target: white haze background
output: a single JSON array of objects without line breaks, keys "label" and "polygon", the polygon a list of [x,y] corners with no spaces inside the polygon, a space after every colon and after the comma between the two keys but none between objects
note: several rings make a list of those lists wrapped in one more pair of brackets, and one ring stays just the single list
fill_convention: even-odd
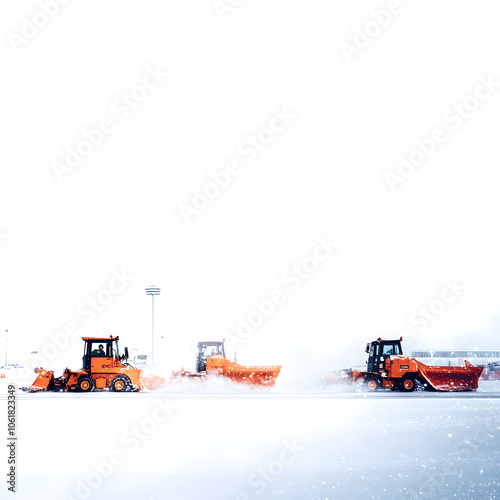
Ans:
[{"label": "white haze background", "polygon": [[[379,337],[405,337],[404,348],[499,349],[499,181],[500,39],[498,1],[351,1],[243,0],[220,19],[212,1],[106,0],[70,1],[17,52],[11,41],[41,8],[38,0],[18,0],[0,4],[0,139],[0,366],[4,362],[6,329],[10,363],[38,364],[31,351],[45,352],[71,322],[82,329],[44,363],[46,369],[80,368],[83,336],[119,335],[121,347],[128,346],[132,355],[151,352],[151,301],[143,289],[153,284],[162,288],[156,304],[156,374],[193,364],[193,343],[235,335],[238,321],[279,288],[287,297],[248,339],[235,346],[242,364],[283,364],[276,388],[256,390],[219,380],[171,385],[156,393],[18,394],[18,497],[24,499],[117,498],[191,500],[308,500],[384,498],[498,498],[498,399],[489,399],[499,382],[481,381],[477,394],[368,394],[317,386],[321,376],[333,369],[365,363],[364,343]],[[448,139],[392,193],[384,176],[440,126]],[[104,119],[112,119],[116,128],[60,183],[52,166]],[[188,225],[179,210],[219,171],[236,159],[242,170]],[[340,244],[294,292],[282,279],[289,270],[314,254],[320,237]],[[278,110],[295,116],[250,163],[238,150],[242,143],[268,125]],[[143,81],[149,70],[169,74],[123,121],[114,103]],[[342,50],[381,10],[398,7],[385,28],[348,61]],[[443,117],[475,92],[482,79],[493,81],[493,92],[455,129]],[[132,278],[94,318],[77,313],[89,298],[104,293],[114,273],[124,273]],[[448,282],[462,286],[431,322],[414,326],[420,307],[436,306]],[[302,450],[286,468],[277,462],[286,444],[297,442]],[[125,455],[125,462],[102,477],[95,472],[117,451]],[[160,403],[178,407],[164,422],[151,421]],[[148,435],[137,447],[130,446],[130,431],[139,428]],[[261,487],[255,477],[273,468],[279,472]]]},{"label": "white haze background", "polygon": [[[0,320],[2,331],[9,329],[9,360],[29,364],[31,351],[43,349],[52,334],[62,331],[68,321],[77,321],[85,336],[120,335],[123,344],[145,353],[150,349],[151,303],[143,288],[154,283],[163,289],[156,301],[157,360],[179,365],[190,359],[189,345],[199,340],[218,339],[236,330],[238,315],[246,316],[277,287],[286,290],[281,275],[312,253],[318,236],[329,236],[341,247],[295,292],[237,350],[239,360],[249,363],[282,363],[296,374],[308,366],[339,367],[363,362],[365,341],[411,333],[405,347],[498,348],[500,239],[498,235],[498,120],[500,100],[496,92],[455,131],[449,129],[449,139],[393,193],[384,178],[385,170],[396,171],[399,155],[409,155],[416,139],[429,137],[434,127],[443,126],[443,112],[473,93],[480,76],[500,81],[497,2],[401,2],[402,11],[348,64],[339,44],[353,41],[355,30],[371,20],[371,11],[387,8],[385,2],[244,2],[220,20],[211,2],[102,1],[68,2],[40,33],[15,53],[7,37],[40,8],[35,1],[6,2],[1,6],[2,43],[0,186]],[[104,117],[111,117],[118,126],[83,162],[59,182],[51,166],[82,138],[82,130],[94,128]],[[178,209],[209,181],[209,172],[220,170],[236,158],[244,169],[189,225]],[[252,163],[236,152],[240,143],[267,125],[275,109],[285,108],[296,117]],[[147,67],[159,67],[170,74],[123,122],[111,109],[112,102],[141,82]],[[125,269],[134,279],[90,324],[75,312],[79,304],[106,286],[114,270]],[[439,296],[445,279],[457,279],[467,288],[422,334],[409,324],[409,316]],[[79,366],[82,346],[78,336],[53,360],[54,366]]]}]

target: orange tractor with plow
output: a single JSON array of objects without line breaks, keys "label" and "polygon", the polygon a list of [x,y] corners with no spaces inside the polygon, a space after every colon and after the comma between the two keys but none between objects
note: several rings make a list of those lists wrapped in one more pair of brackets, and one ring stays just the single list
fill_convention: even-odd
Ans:
[{"label": "orange tractor with plow", "polygon": [[187,371],[183,369],[173,374],[174,378],[185,377],[196,379],[204,379],[211,375],[221,376],[225,377],[234,382],[260,386],[274,386],[276,380],[281,370],[281,366],[245,366],[229,360],[226,356],[224,346],[224,341],[204,341],[198,343],[197,347],[195,372]]},{"label": "orange tractor with plow", "polygon": [[23,389],[28,392],[51,391],[84,392],[91,392],[97,389],[108,389],[114,392],[138,391],[158,387],[165,379],[152,376],[145,377],[142,370],[135,368],[127,362],[128,358],[128,347],[124,348],[124,354],[120,355],[118,344],[119,336],[105,338],[83,337],[84,344],[83,365],[80,370],[71,370],[67,367],[61,377],[55,378],[53,371],[48,371],[41,368],[34,369],[38,376],[32,385]]},{"label": "orange tractor with plow", "polygon": [[404,356],[401,345],[402,337],[398,340],[383,340],[379,338],[375,341],[367,344],[365,350],[368,354],[367,366],[366,370],[349,369],[323,379],[327,383],[345,382],[355,384],[360,384],[370,391],[376,391],[380,389],[386,389],[404,392],[411,392],[419,388],[431,391],[472,391],[477,389],[483,367],[475,367],[465,359],[465,366],[432,366],[426,365],[415,359]]}]

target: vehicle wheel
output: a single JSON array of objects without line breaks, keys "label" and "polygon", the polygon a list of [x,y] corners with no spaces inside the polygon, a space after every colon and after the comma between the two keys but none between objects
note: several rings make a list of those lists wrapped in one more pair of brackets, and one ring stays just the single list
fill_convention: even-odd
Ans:
[{"label": "vehicle wheel", "polygon": [[414,376],[406,376],[401,379],[397,385],[397,390],[403,392],[413,392],[417,387],[418,381],[417,383],[417,378]]},{"label": "vehicle wheel", "polygon": [[382,384],[380,379],[374,376],[369,377],[365,378],[364,383],[365,387],[370,391],[377,391],[381,388]]},{"label": "vehicle wheel", "polygon": [[122,376],[116,376],[111,383],[111,387],[112,391],[117,392],[123,392],[128,391],[131,389],[131,385],[130,381],[128,377]]},{"label": "vehicle wheel", "polygon": [[77,383],[77,387],[80,392],[92,392],[94,389],[94,382],[91,378],[86,376],[83,376],[78,379]]},{"label": "vehicle wheel", "polygon": [[428,383],[426,382],[421,384],[423,385],[422,386],[423,390],[430,392],[437,392],[437,389],[436,389]]}]

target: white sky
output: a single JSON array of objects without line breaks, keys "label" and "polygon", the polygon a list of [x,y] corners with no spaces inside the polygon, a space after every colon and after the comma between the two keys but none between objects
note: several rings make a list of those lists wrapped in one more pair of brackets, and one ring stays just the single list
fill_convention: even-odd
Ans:
[{"label": "white sky", "polygon": [[[0,8],[2,39],[0,194],[0,333],[9,330],[9,360],[28,363],[31,350],[40,350],[70,322],[77,322],[85,336],[121,335],[123,345],[146,352],[150,347],[151,301],[143,289],[152,283],[163,289],[156,301],[157,358],[178,366],[190,359],[189,343],[219,338],[236,330],[238,316],[247,315],[276,288],[287,298],[238,349],[238,360],[249,363],[283,363],[299,372],[309,366],[339,367],[364,361],[364,343],[379,337],[398,337],[404,330],[411,335],[405,347],[499,348],[499,200],[498,191],[500,86],[493,89],[467,118],[458,121],[452,107],[475,93],[481,78],[500,82],[498,2],[400,1],[400,11],[348,62],[342,50],[388,2],[372,1],[246,1],[220,19],[210,0],[190,2],[91,0],[61,6],[59,12],[26,43],[15,46],[25,21],[41,10],[36,1],[3,2]],[[430,138],[434,128],[443,128],[447,139],[392,193],[383,172],[397,170],[399,154],[408,157],[418,139]],[[232,160],[242,169],[209,205],[186,224],[179,209],[210,181],[209,172],[221,171]],[[58,180],[52,164],[65,161],[68,146],[74,147],[106,117],[115,126],[79,165]],[[319,236],[341,244],[295,292],[282,280],[285,272],[313,254]],[[114,273],[124,270],[133,278],[92,321],[77,312],[78,305],[105,289]],[[240,145],[267,126],[277,111],[296,115],[251,162]],[[447,279],[467,287],[456,296],[420,331],[408,318],[440,297]],[[170,73],[129,114],[115,102],[143,81],[149,68]],[[80,367],[82,343],[77,335],[52,363]]]}]

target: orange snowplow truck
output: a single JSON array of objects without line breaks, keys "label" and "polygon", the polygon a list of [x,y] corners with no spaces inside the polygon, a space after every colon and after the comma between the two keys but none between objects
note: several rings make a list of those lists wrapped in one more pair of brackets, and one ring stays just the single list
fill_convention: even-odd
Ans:
[{"label": "orange snowplow truck", "polygon": [[418,387],[428,390],[441,391],[470,391],[478,389],[478,381],[484,367],[475,367],[465,359],[465,366],[432,366],[426,365],[413,358],[409,358],[403,355],[401,344],[402,337],[398,340],[384,340],[380,338],[366,345],[365,351],[369,354],[366,371],[348,370],[347,376],[355,383],[363,383],[370,390],[376,390],[384,388],[405,392],[412,392]]},{"label": "orange snowplow truck", "polygon": [[210,374],[226,377],[234,382],[255,385],[273,387],[281,370],[281,366],[249,366],[241,365],[226,358],[224,345],[224,341],[203,341],[198,342],[196,360],[196,371],[193,372],[182,369],[178,372],[174,372],[174,378],[185,377],[200,379],[205,379]]},{"label": "orange snowplow truck", "polygon": [[83,337],[84,344],[83,367],[74,371],[66,368],[62,376],[55,378],[53,371],[48,371],[41,368],[34,369],[38,376],[34,383],[29,388],[23,388],[29,392],[48,391],[67,391],[90,392],[96,389],[110,389],[115,392],[138,391],[143,389],[143,375],[142,370],[133,367],[127,363],[128,357],[128,347],[124,348],[124,354],[120,355],[118,345],[119,336],[105,338]]}]

